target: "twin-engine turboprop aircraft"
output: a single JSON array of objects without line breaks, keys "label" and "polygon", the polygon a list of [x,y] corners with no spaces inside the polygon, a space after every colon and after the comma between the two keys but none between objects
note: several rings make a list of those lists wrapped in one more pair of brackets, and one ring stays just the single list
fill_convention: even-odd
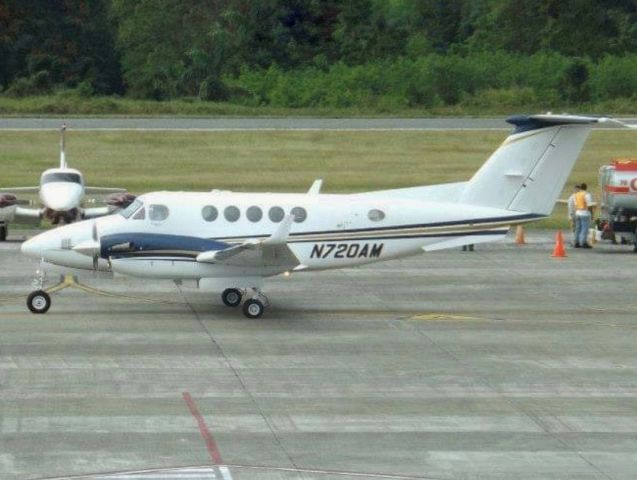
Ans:
[{"label": "twin-engine turboprop aircraft", "polygon": [[[0,187],[0,241],[6,240],[9,223],[15,221],[38,221],[43,218],[47,218],[54,224],[71,223],[78,220],[108,215],[119,208],[123,208],[132,202],[133,197],[120,188],[106,188],[85,186],[83,175],[80,171],[68,167],[66,160],[64,137],[67,126],[63,124],[60,135],[60,167],[49,169],[43,172],[40,179],[40,185],[35,187]],[[112,195],[106,202],[108,206],[88,208],[81,206],[86,194],[103,195]],[[21,206],[22,202],[15,194],[35,194],[39,195],[42,207],[38,208],[30,208]]]},{"label": "twin-engine turboprop aircraft", "polygon": [[[606,120],[593,117],[548,114],[512,117],[507,120],[516,128],[469,181],[457,183],[344,195],[320,193],[320,180],[305,194],[238,193],[215,191],[203,193],[159,192],[142,195],[118,214],[70,225],[38,235],[22,245],[23,254],[55,264],[73,268],[103,270],[139,277],[180,280],[195,279],[201,289],[223,290],[222,299],[227,306],[238,306],[244,298],[243,313],[254,319],[263,314],[268,299],[261,293],[264,278],[285,273],[349,267],[437,250],[502,239],[511,226],[549,216],[594,123]],[[41,286],[29,296],[28,306],[35,313],[46,313],[52,301]]]}]

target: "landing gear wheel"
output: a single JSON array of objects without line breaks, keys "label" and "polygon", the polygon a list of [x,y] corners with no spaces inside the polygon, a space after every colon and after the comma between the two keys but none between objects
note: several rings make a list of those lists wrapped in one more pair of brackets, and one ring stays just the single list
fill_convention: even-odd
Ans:
[{"label": "landing gear wheel", "polygon": [[244,315],[248,318],[255,319],[260,317],[263,315],[265,308],[264,304],[258,299],[250,299],[245,302],[243,306],[243,311]]},{"label": "landing gear wheel", "polygon": [[7,236],[8,232],[8,228],[6,225],[2,225],[1,227],[0,225],[0,241],[6,241]]},{"label": "landing gear wheel", "polygon": [[35,314],[42,314],[46,313],[49,309],[51,305],[51,299],[48,293],[42,290],[36,290],[30,294],[27,298],[27,305],[30,311]]},{"label": "landing gear wheel", "polygon": [[242,298],[242,294],[240,290],[233,288],[229,288],[224,290],[222,294],[222,300],[225,305],[229,307],[237,307],[241,302]]}]

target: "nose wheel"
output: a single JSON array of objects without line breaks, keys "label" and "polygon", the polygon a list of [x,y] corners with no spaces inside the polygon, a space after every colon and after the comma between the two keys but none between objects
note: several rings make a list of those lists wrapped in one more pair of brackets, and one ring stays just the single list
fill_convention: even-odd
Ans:
[{"label": "nose wheel", "polygon": [[37,290],[29,294],[27,298],[27,305],[30,311],[35,314],[42,314],[46,313],[49,309],[51,305],[51,299],[49,294],[43,290]]}]

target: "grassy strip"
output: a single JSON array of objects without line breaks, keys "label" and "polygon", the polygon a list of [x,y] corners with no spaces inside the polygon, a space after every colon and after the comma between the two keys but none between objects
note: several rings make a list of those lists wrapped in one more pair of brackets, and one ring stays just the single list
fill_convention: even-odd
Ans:
[{"label": "grassy strip", "polygon": [[[483,131],[445,132],[296,132],[92,132],[70,131],[67,138],[67,155],[70,165],[83,171],[88,185],[122,187],[137,193],[159,190],[192,190],[229,189],[237,191],[271,191],[304,192],[316,177],[325,179],[325,192],[355,192],[467,180],[506,137],[504,132]],[[37,184],[42,171],[57,164],[57,132],[0,132],[0,164],[4,165],[1,187]],[[598,168],[612,157],[637,156],[637,135],[630,131],[593,131],[563,193],[565,198],[574,184],[584,181],[596,187]],[[542,227],[566,227],[563,206],[558,206],[552,218],[535,224]]]},{"label": "grassy strip", "polygon": [[[44,116],[67,115],[90,116],[155,116],[159,115],[178,116],[251,116],[277,117],[282,116],[327,117],[399,117],[410,118],[440,116],[506,116],[514,112],[541,112],[547,110],[547,105],[541,102],[525,100],[511,92],[491,91],[467,99],[459,104],[451,106],[442,105],[429,108],[419,107],[408,108],[394,105],[339,108],[290,108],[267,106],[250,106],[226,102],[212,102],[191,98],[167,101],[138,100],[116,97],[82,97],[72,92],[45,96],[38,96],[19,98],[0,96],[0,115],[9,116]],[[551,105],[553,111],[596,112],[607,114],[633,115],[637,110],[637,98],[594,103]]]}]

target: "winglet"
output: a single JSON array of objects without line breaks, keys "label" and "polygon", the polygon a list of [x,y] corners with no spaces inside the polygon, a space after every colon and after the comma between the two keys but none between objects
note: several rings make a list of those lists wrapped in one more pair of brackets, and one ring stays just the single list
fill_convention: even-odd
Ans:
[{"label": "winglet", "polygon": [[292,224],[294,220],[294,214],[287,214],[277,229],[269,238],[265,239],[262,243],[264,245],[278,245],[285,244],[289,236]]},{"label": "winglet", "polygon": [[629,124],[622,121],[621,120],[607,117],[604,117],[599,120],[600,123],[612,123],[625,128],[633,129],[637,129],[637,124]]},{"label": "winglet", "polygon": [[309,195],[317,195],[319,194],[322,187],[323,180],[321,179],[316,179],[310,188],[307,193]]}]

